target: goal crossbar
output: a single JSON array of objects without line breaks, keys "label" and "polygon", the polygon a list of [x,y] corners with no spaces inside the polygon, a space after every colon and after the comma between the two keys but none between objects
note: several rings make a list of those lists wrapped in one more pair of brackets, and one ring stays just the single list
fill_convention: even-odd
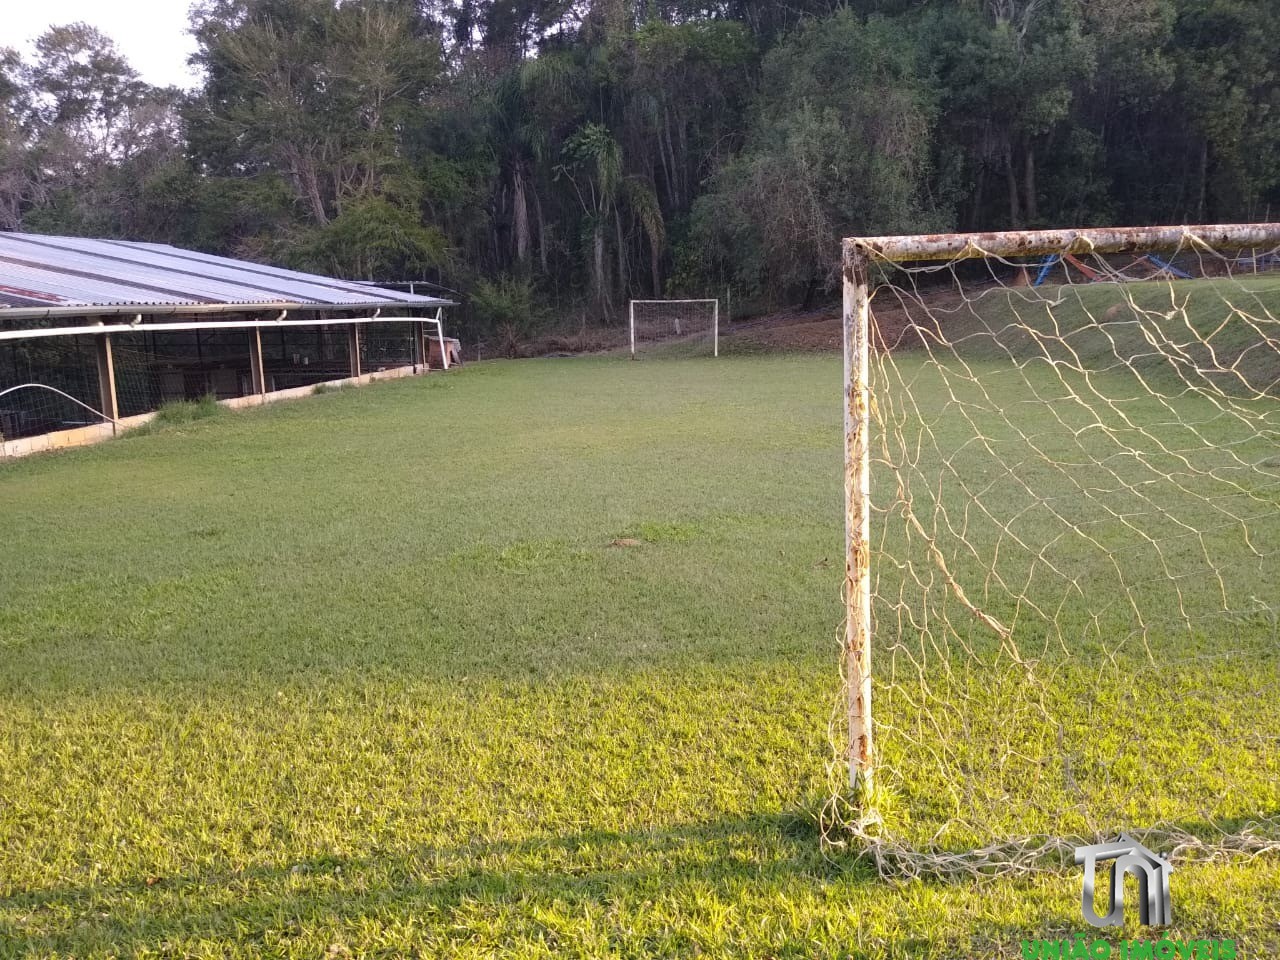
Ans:
[{"label": "goal crossbar", "polygon": [[1280,223],[1163,226],[912,235],[846,238],[843,242],[846,257],[857,254],[873,259],[897,262],[1056,254],[1117,253],[1185,248],[1218,249],[1265,247],[1280,244]]}]

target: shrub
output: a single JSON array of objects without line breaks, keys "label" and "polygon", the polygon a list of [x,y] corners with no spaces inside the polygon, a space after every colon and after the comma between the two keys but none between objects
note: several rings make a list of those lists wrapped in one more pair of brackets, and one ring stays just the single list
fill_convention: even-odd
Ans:
[{"label": "shrub", "polygon": [[166,401],[157,410],[156,421],[169,424],[182,424],[217,416],[225,413],[225,408],[219,405],[215,396],[211,394],[207,394],[196,400],[182,400]]},{"label": "shrub", "polygon": [[491,337],[498,352],[510,356],[516,356],[521,344],[537,332],[546,319],[545,311],[536,305],[538,296],[532,282],[525,278],[503,276],[494,281],[482,280],[477,284],[471,299],[479,328],[486,336]]},{"label": "shrub", "polygon": [[345,390],[354,388],[354,384],[342,382],[322,382],[314,385],[312,392],[313,395],[319,395],[339,392]]}]

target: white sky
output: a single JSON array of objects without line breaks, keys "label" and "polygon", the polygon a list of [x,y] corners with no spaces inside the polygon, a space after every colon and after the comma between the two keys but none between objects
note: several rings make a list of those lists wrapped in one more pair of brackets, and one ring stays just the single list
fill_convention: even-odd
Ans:
[{"label": "white sky", "polygon": [[172,85],[189,88],[197,83],[198,77],[185,63],[195,48],[194,40],[187,32],[190,0],[0,0],[0,47],[13,47],[29,58],[33,51],[32,44],[48,27],[82,21],[95,27],[112,39],[120,51],[144,80],[155,85]]}]

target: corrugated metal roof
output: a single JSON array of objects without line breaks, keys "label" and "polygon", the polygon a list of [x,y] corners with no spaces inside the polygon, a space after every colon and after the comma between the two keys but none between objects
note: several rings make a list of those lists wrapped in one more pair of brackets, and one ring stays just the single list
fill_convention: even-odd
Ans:
[{"label": "corrugated metal roof", "polygon": [[430,307],[451,305],[451,301],[191,251],[160,244],[0,232],[0,319],[9,311],[26,313],[35,308],[87,308],[139,307],[144,314],[146,306],[278,305],[350,307]]}]

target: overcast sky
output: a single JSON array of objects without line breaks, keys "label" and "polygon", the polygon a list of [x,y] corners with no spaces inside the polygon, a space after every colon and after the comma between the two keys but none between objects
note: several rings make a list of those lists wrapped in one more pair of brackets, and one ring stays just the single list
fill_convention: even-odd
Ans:
[{"label": "overcast sky", "polygon": [[94,26],[114,40],[118,48],[143,79],[155,85],[173,85],[188,88],[196,84],[196,77],[187,66],[186,59],[194,50],[194,39],[186,32],[190,0],[0,0],[0,46],[12,46],[29,58],[32,51],[32,42],[50,26],[82,21]]}]

